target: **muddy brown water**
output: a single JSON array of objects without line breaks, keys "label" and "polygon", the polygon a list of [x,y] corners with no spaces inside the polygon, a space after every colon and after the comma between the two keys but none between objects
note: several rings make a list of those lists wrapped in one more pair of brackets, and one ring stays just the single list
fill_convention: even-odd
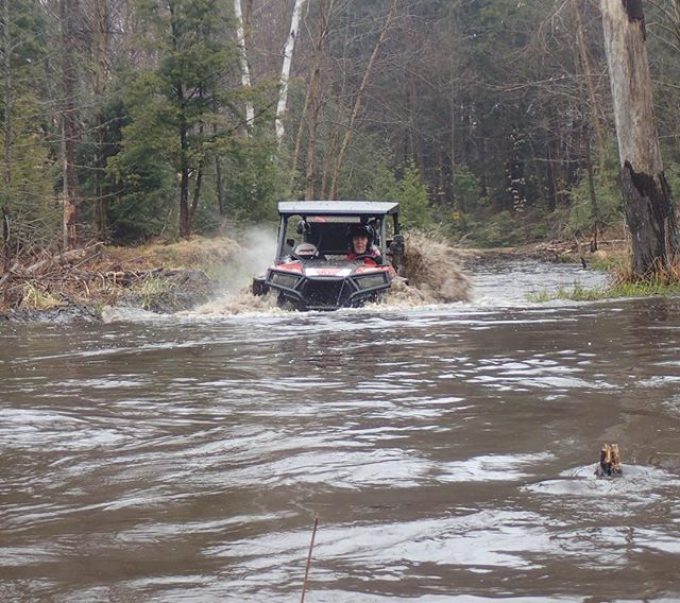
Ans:
[{"label": "muddy brown water", "polygon": [[[299,602],[314,515],[320,518],[306,602],[310,603],[415,601],[420,603],[505,601],[680,601],[680,298],[615,301],[593,304],[530,304],[525,293],[600,277],[573,268],[532,263],[491,265],[477,271],[475,300],[466,304],[314,314],[255,313],[235,316],[125,317],[109,325],[1,325],[0,342],[0,601],[114,602]],[[595,480],[594,462],[602,442],[620,443],[625,475],[618,480]]]}]

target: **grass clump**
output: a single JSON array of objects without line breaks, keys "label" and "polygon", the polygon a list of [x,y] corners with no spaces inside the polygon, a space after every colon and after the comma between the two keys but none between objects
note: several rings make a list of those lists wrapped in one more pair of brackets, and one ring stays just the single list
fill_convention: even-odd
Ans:
[{"label": "grass clump", "polygon": [[680,280],[674,283],[661,280],[655,279],[635,282],[626,282],[614,283],[609,289],[610,294],[609,297],[632,297],[655,296],[667,296],[680,294]]},{"label": "grass clump", "polygon": [[21,300],[19,307],[23,309],[36,310],[48,310],[63,306],[64,302],[60,298],[49,291],[43,290],[33,283],[27,283],[24,287],[22,293]]},{"label": "grass clump", "polygon": [[150,276],[132,287],[132,292],[140,298],[142,307],[147,311],[153,308],[158,298],[173,290],[174,284],[165,279],[154,276]]},{"label": "grass clump", "polygon": [[527,297],[528,301],[535,303],[544,303],[556,300],[585,301],[595,301],[611,297],[608,288],[587,288],[576,282],[571,288],[565,288],[561,287],[555,291],[542,291],[530,293]]},{"label": "grass clump", "polygon": [[629,265],[615,265],[613,272],[614,278],[612,284],[603,288],[587,288],[578,283],[574,284],[572,288],[562,288],[552,292],[544,291],[531,293],[526,297],[530,302],[543,303],[554,300],[593,301],[615,298],[660,296],[680,295],[680,260],[646,277],[640,278],[634,275]]}]

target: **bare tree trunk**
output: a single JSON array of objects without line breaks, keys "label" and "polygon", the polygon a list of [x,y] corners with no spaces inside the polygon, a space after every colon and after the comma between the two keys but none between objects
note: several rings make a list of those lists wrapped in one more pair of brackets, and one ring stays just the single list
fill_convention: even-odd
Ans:
[{"label": "bare tree trunk", "polygon": [[351,141],[354,125],[361,109],[361,105],[362,97],[372,73],[377,56],[382,45],[386,39],[395,14],[397,1],[393,0],[391,4],[390,9],[368,63],[363,77],[356,95],[353,110],[338,155],[334,170],[329,198],[336,199],[339,177],[344,161],[345,155]]},{"label": "bare tree trunk", "polygon": [[307,115],[310,102],[311,90],[311,86],[308,86],[306,91],[304,104],[299,123],[295,141],[294,149],[290,165],[290,187],[293,191],[297,180],[297,171],[302,144],[302,139],[306,124],[307,124]]},{"label": "bare tree trunk", "polygon": [[[179,182],[180,188],[179,211],[179,234],[182,238],[189,239],[191,235],[192,222],[189,201],[190,170],[189,161],[189,129],[185,112],[186,106],[186,95],[184,84],[180,81],[173,82],[177,105],[181,110],[178,118],[179,150]],[[169,8],[171,19],[172,43],[173,49],[177,50],[179,46],[178,20],[174,11],[174,5],[170,3]]]},{"label": "bare tree trunk", "polygon": [[11,252],[9,238],[10,234],[9,225],[9,217],[11,204],[12,172],[12,156],[11,152],[12,134],[12,117],[11,113],[12,103],[12,74],[11,70],[12,44],[10,25],[10,0],[4,0],[3,13],[4,90],[4,188],[5,196],[2,211],[3,251],[3,272],[8,272],[11,265]]},{"label": "bare tree trunk", "polygon": [[601,0],[606,52],[610,76],[621,169],[621,181],[627,225],[631,232],[632,248],[632,271],[639,278],[665,270],[677,250],[677,230],[670,190],[664,172],[652,101],[652,86],[647,56],[644,15],[641,0]]},{"label": "bare tree trunk", "polygon": [[449,154],[449,168],[451,172],[449,184],[450,190],[450,200],[452,207],[461,212],[465,211],[456,193],[456,172],[458,167],[457,163],[456,148],[456,101],[452,94],[452,98],[449,101],[449,136],[448,140]]},{"label": "bare tree trunk", "polygon": [[305,183],[305,199],[315,199],[315,182],[317,178],[317,137],[319,121],[319,115],[322,103],[321,65],[323,56],[324,45],[328,35],[328,18],[325,4],[322,1],[319,28],[319,33],[316,44],[313,70],[309,90],[309,97],[308,136],[307,161]]},{"label": "bare tree trunk", "polygon": [[[9,198],[12,178],[12,156],[11,152],[12,132],[12,117],[11,113],[12,103],[12,73],[11,69],[12,43],[10,25],[11,14],[10,13],[10,0],[4,0],[3,5],[3,47],[4,63],[3,67],[4,83],[4,172],[5,196]],[[6,199],[4,204],[8,205],[8,200]]]},{"label": "bare tree trunk", "polygon": [[225,217],[225,212],[224,193],[222,187],[222,167],[220,157],[215,155],[216,188],[217,188],[218,211],[221,218]]},{"label": "bare tree trunk", "polygon": [[591,118],[596,136],[598,159],[598,164],[601,172],[604,168],[605,158],[605,137],[601,121],[598,112],[599,103],[597,97],[594,81],[592,75],[592,70],[589,52],[585,40],[581,12],[578,5],[578,0],[574,0],[574,12],[576,16],[576,21],[577,41],[580,61],[589,97]]},{"label": "bare tree trunk", "polygon": [[[592,253],[598,250],[598,238],[600,222],[592,155],[591,134],[585,115],[590,113],[592,124],[596,132],[598,144],[598,158],[601,173],[604,168],[604,142],[599,131],[596,100],[590,72],[589,58],[582,31],[582,24],[578,7],[575,3],[574,7],[577,18],[577,32],[578,44],[580,49],[579,56],[582,70],[585,76],[590,100],[590,107],[586,109],[587,103],[584,97],[585,93],[582,86],[579,86],[579,95],[581,111],[583,115],[580,131],[583,148],[582,159],[585,163],[591,204],[591,219],[592,235],[590,247]],[[579,161],[579,169],[581,166]]]},{"label": "bare tree trunk", "polygon": [[76,89],[75,52],[75,40],[76,32],[75,19],[77,0],[60,0],[60,15],[62,32],[62,86],[63,93],[62,112],[63,196],[63,245],[65,250],[75,247],[78,242],[77,224],[78,220],[77,176],[75,163],[78,132],[75,97]]},{"label": "bare tree trunk", "polygon": [[[96,55],[94,92],[97,99],[101,100],[105,91],[108,67],[108,40],[109,33],[108,0],[95,0],[95,16],[96,20],[95,27],[95,49]],[[105,165],[105,117],[100,107],[96,120],[96,138],[97,142],[96,157],[95,186],[96,195],[95,204],[95,225],[98,239],[104,241],[107,236],[107,218],[108,204],[104,194],[103,185]]]},{"label": "bare tree trunk", "polygon": [[[333,162],[337,155],[337,150],[340,143],[340,125],[342,121],[341,111],[343,106],[339,101],[335,105],[335,115],[327,119],[329,130],[326,136],[326,142],[324,152],[319,199],[330,199],[330,185],[332,177],[332,168]],[[351,44],[349,30],[349,23],[346,23],[341,46],[343,47],[342,64],[348,60],[348,55]],[[338,100],[346,97],[347,85],[347,75],[346,70],[342,69],[340,76],[339,88],[335,95]]]},{"label": "bare tree trunk", "polygon": [[[188,159],[188,128],[186,124],[184,116],[181,116],[179,129],[180,141],[180,196],[179,233],[182,238],[189,239],[191,234],[191,214],[189,206],[189,187],[190,173]],[[183,87],[180,83],[177,87],[177,95],[181,105],[184,99]]]},{"label": "bare tree trunk", "polygon": [[284,50],[284,54],[282,67],[279,84],[279,95],[276,109],[275,124],[276,137],[279,145],[282,144],[283,138],[285,134],[285,129],[283,123],[283,118],[287,108],[287,100],[290,74],[294,49],[298,34],[299,23],[303,6],[306,0],[295,0],[289,33]]},{"label": "bare tree trunk", "polygon": [[598,247],[598,241],[600,221],[595,182],[591,146],[590,135],[585,126],[583,140],[585,146],[584,153],[584,157],[586,164],[587,174],[591,204],[592,239],[591,240],[591,252],[597,251]]},{"label": "bare tree trunk", "polygon": [[547,193],[548,209],[551,213],[556,209],[557,189],[553,164],[553,159],[551,151],[550,141],[546,146],[546,161]]},{"label": "bare tree trunk", "polygon": [[[225,215],[225,205],[222,174],[222,165],[219,153],[217,153],[214,158],[215,166],[215,176],[216,180],[215,182],[219,214],[222,219]],[[217,136],[218,132],[218,128],[216,124],[213,124],[212,129],[213,135]]]},{"label": "bare tree trunk", "polygon": [[190,209],[190,220],[192,223],[200,200],[200,196],[202,188],[203,172],[203,166],[201,165],[197,171],[196,184],[195,184],[193,197]]},{"label": "bare tree trunk", "polygon": [[320,70],[318,64],[314,71],[310,85],[310,102],[311,108],[309,119],[306,172],[305,177],[305,199],[315,199],[315,183],[317,171],[317,137],[319,113],[321,104],[320,99],[321,93]]},{"label": "bare tree trunk", "polygon": [[[247,55],[246,38],[245,34],[243,14],[241,4],[241,0],[234,0],[234,10],[236,22],[237,43],[241,74],[241,83],[247,94],[250,90],[251,86],[250,70]],[[252,128],[254,121],[254,108],[252,100],[248,99],[245,101],[246,117],[246,125],[247,129]]]},{"label": "bare tree trunk", "polygon": [[327,148],[324,155],[320,193],[320,198],[325,199],[332,199],[329,189],[330,180],[332,176],[331,171],[331,165],[340,141],[340,137],[339,120],[336,120],[332,127],[332,131],[328,139]]}]

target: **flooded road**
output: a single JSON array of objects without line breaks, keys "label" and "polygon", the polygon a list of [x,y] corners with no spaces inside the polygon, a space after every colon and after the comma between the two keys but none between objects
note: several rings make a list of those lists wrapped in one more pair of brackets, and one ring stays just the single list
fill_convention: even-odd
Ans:
[{"label": "flooded road", "polygon": [[[414,601],[420,603],[506,601],[679,601],[680,590],[680,299],[623,300],[594,304],[529,304],[525,293],[601,278],[572,267],[528,263],[489,266],[473,275],[477,292],[473,303],[323,314],[258,314],[221,317],[197,315],[103,325],[1,325],[0,340],[0,602],[299,602],[314,516],[320,517],[306,602],[313,603]],[[594,463],[603,442],[618,442],[623,452],[624,476],[616,480],[595,480]]]}]

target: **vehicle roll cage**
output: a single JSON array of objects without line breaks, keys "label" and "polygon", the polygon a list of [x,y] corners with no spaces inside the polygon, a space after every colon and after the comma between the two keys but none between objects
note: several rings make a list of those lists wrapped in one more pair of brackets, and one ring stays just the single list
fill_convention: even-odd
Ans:
[{"label": "vehicle roll cage", "polygon": [[374,229],[374,243],[384,255],[389,247],[387,221],[392,217],[393,235],[400,234],[400,225],[398,221],[398,202],[346,201],[293,201],[279,203],[278,208],[280,220],[276,260],[280,262],[291,255],[293,243],[287,238],[288,226],[291,219],[296,218],[300,221],[297,232],[303,236],[303,241],[314,245],[325,255],[341,255],[347,252],[347,226],[354,223],[367,224]]}]

